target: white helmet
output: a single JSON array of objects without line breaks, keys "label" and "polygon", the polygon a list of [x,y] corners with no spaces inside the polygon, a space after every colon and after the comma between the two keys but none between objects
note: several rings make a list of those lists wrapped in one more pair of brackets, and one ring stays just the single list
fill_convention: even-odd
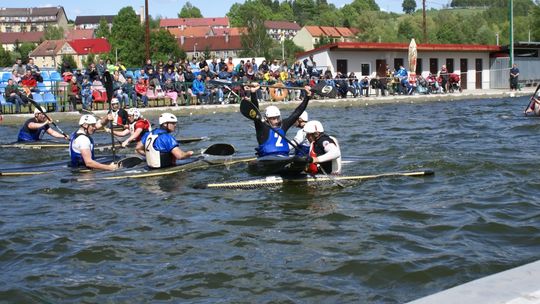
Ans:
[{"label": "white helmet", "polygon": [[119,100],[116,98],[112,98],[111,100],[111,104],[119,104]]},{"label": "white helmet", "polygon": [[161,125],[165,123],[175,123],[178,121],[176,116],[170,113],[162,113],[159,117],[159,124]]},{"label": "white helmet", "polygon": [[141,113],[140,112],[137,108],[132,108],[128,109],[127,113],[129,114],[127,115],[133,116],[135,120],[139,119],[141,117]]},{"label": "white helmet", "polygon": [[324,129],[322,125],[319,121],[314,120],[306,123],[303,129],[305,133],[313,133],[317,132],[322,133],[324,132]]},{"label": "white helmet", "polygon": [[79,126],[82,126],[84,124],[96,124],[97,122],[96,118],[94,116],[86,114],[86,115],[81,116],[80,120],[79,121]]},{"label": "white helmet", "polygon": [[41,112],[38,108],[35,108],[34,110],[34,114],[38,114],[42,113],[43,110],[43,113],[46,113],[46,109],[44,108],[43,107]]},{"label": "white helmet", "polygon": [[305,110],[299,117],[299,119],[300,119],[305,122],[308,122],[308,114]]},{"label": "white helmet", "polygon": [[265,111],[265,115],[267,118],[274,117],[279,117],[280,115],[280,111],[278,107],[274,106],[268,106]]}]

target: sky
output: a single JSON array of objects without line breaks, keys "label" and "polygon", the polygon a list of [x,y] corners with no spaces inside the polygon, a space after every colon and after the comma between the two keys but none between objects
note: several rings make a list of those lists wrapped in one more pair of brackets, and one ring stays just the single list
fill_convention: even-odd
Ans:
[{"label": "sky", "polygon": [[[18,0],[9,2],[8,6],[5,2],[0,7],[22,7],[63,6],[69,19],[74,20],[79,15],[114,15],[122,8],[126,6],[131,6],[138,12],[144,4],[144,0],[58,0]],[[242,3],[245,1],[239,0],[190,0],[192,4],[200,9],[203,17],[223,17],[234,3]],[[177,14],[186,2],[186,0],[149,0],[149,14],[155,17],[160,16],[163,18],[177,18]],[[375,0],[381,10],[402,13],[402,0]],[[428,8],[433,8],[440,9],[450,1],[448,0],[426,0],[426,4]],[[339,7],[352,2],[352,0],[326,0]],[[421,8],[422,0],[417,0],[417,8]]]}]

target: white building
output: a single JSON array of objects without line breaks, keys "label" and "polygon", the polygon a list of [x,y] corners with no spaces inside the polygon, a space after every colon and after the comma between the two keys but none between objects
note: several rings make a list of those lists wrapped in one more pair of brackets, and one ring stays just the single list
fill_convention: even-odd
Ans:
[{"label": "white building", "polygon": [[[312,56],[318,69],[331,71],[334,76],[337,71],[345,74],[354,73],[359,78],[365,76],[372,77],[379,76],[384,77],[386,72],[386,65],[392,70],[402,65],[408,70],[408,43],[383,43],[361,42],[336,42],[296,55],[300,62]],[[490,54],[501,50],[500,46],[486,45],[442,44],[418,44],[417,48],[418,55],[416,73],[425,76],[430,73],[436,74],[444,63],[450,73],[457,73],[461,75],[461,85],[463,89],[490,89]]]}]

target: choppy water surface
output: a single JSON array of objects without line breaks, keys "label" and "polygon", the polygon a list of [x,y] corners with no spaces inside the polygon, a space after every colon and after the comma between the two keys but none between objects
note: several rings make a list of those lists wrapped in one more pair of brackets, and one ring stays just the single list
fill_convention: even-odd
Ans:
[{"label": "choppy water surface", "polygon": [[[198,190],[191,187],[198,182],[239,180],[249,178],[244,167],[216,168],[159,178],[80,184],[61,184],[62,171],[43,176],[0,179],[0,301],[18,303],[41,302],[171,302],[324,303],[404,302],[490,274],[536,260],[540,257],[540,172],[538,162],[540,120],[521,116],[526,98],[418,104],[401,104],[360,107],[310,108],[310,117],[322,119],[326,129],[340,139],[343,155],[361,157],[358,162],[345,168],[346,174],[368,174],[431,168],[437,173],[434,177],[371,180],[346,189],[322,188],[291,188],[244,190]],[[240,152],[252,152],[256,138],[251,124],[237,112],[215,115],[182,117],[180,136],[210,136],[212,140],[184,146],[198,150],[216,142],[232,142]],[[67,159],[67,151],[46,152],[3,149],[0,156],[2,167]],[[16,135],[16,127],[0,126],[0,141],[9,143]]]}]

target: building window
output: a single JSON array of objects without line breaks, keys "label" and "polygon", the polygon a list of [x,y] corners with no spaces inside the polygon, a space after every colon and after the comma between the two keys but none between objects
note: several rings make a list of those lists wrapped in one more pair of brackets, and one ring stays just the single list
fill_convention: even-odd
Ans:
[{"label": "building window", "polygon": [[454,59],[452,58],[447,58],[446,61],[446,66],[449,73],[453,73],[454,71]]},{"label": "building window", "polygon": [[12,32],[12,28],[10,27],[6,27],[5,30],[7,32]]},{"label": "building window", "polygon": [[430,70],[429,68],[430,73],[435,74],[439,73],[438,72],[438,59],[436,58],[430,58],[429,60],[430,68],[429,66]]},{"label": "building window", "polygon": [[403,58],[394,58],[394,69],[397,70],[401,67],[399,66],[403,66],[404,62]]},{"label": "building window", "polygon": [[422,60],[421,58],[417,58],[417,62],[416,69],[415,71],[417,75],[421,75],[422,71],[423,71],[422,66]]},{"label": "building window", "polygon": [[361,75],[364,76],[369,76],[371,75],[370,64],[364,63],[362,64],[361,65]]}]

